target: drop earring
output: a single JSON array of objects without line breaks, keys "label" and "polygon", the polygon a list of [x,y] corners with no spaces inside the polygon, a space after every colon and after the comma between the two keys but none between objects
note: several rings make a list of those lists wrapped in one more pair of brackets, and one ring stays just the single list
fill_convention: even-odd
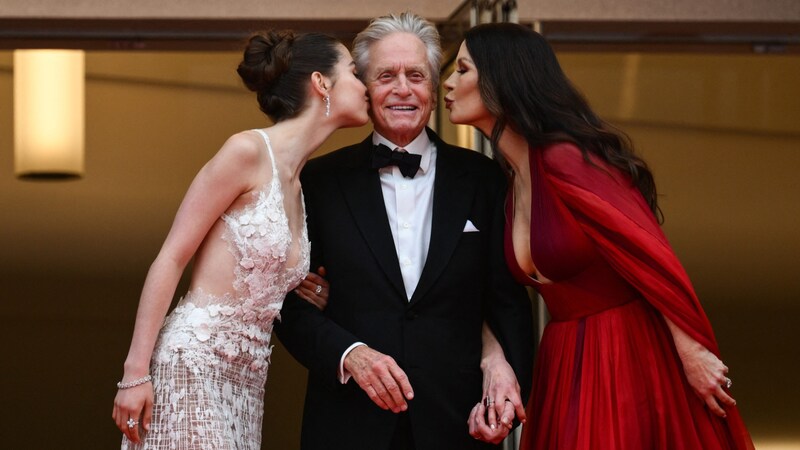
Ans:
[{"label": "drop earring", "polygon": [[330,107],[331,103],[329,94],[324,97],[325,105],[325,116],[328,117],[330,116]]}]

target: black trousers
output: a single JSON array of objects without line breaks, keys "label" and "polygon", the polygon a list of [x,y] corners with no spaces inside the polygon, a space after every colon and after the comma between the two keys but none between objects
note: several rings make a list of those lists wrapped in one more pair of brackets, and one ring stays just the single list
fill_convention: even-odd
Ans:
[{"label": "black trousers", "polygon": [[415,448],[408,413],[404,412],[398,414],[398,419],[396,428],[391,443],[390,450],[414,450]]}]

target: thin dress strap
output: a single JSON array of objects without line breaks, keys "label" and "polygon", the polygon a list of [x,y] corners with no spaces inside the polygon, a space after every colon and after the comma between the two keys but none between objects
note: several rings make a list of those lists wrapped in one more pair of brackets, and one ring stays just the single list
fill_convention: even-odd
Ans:
[{"label": "thin dress strap", "polygon": [[254,129],[254,131],[258,132],[263,138],[266,145],[267,149],[271,162],[273,179],[277,179],[277,170],[274,156],[269,137],[265,131],[261,129]]}]

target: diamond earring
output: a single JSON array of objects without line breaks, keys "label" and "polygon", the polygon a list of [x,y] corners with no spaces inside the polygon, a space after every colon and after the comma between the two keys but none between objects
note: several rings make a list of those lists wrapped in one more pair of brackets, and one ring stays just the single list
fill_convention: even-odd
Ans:
[{"label": "diamond earring", "polygon": [[329,94],[324,97],[326,111],[325,112],[325,116],[328,117],[330,116],[330,107],[331,103]]}]

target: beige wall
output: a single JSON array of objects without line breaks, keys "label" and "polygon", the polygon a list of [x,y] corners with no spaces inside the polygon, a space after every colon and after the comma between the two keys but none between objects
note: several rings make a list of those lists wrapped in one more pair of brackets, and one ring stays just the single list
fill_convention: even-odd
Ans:
[{"label": "beige wall", "polygon": [[[56,183],[26,183],[13,178],[10,52],[0,52],[0,207],[3,213],[0,241],[2,252],[0,336],[6,350],[0,377],[0,435],[6,448],[112,449],[120,438],[110,419],[111,404],[129,340],[141,282],[192,176],[232,132],[265,124],[251,95],[240,87],[233,71],[238,56],[233,53],[200,53],[92,52],[87,55],[87,175],[80,181]],[[796,173],[800,166],[800,134],[798,130],[800,58],[796,56],[581,54],[560,54],[565,69],[601,114],[628,131],[655,171],[667,220],[664,228],[685,264],[708,311],[730,367],[741,409],[756,438],[764,441],[783,434],[798,437],[800,392],[796,382],[800,284],[796,275],[800,243],[795,231],[800,221],[800,187]],[[280,349],[274,356],[267,391],[264,448],[297,449],[304,372]],[[331,149],[365,136],[369,129],[338,133],[325,147]]]},{"label": "beige wall", "polygon": [[[0,4],[0,17],[41,18],[97,18],[104,19],[125,18],[254,19],[300,19],[305,20],[368,19],[393,11],[411,10],[437,21],[445,20],[464,0],[439,0],[434,2],[427,0],[339,0],[334,6],[326,0],[309,0],[293,2],[253,0],[203,1],[179,1],[141,0],[134,2],[123,0],[75,0],[68,2],[57,0],[8,0]],[[593,0],[575,0],[568,2],[557,0],[517,0],[520,20],[610,20],[703,21],[712,20],[753,22],[762,21],[790,22],[800,20],[800,3],[793,0],[623,0],[600,2]]]}]

